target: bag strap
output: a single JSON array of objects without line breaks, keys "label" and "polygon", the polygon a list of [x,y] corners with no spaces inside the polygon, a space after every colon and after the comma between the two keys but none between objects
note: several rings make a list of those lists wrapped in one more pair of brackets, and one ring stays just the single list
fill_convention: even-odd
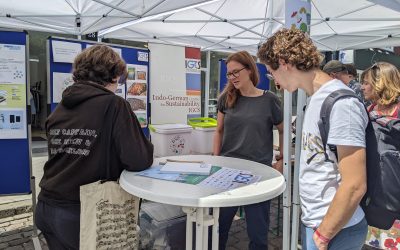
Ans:
[{"label": "bag strap", "polygon": [[[333,92],[326,97],[321,107],[320,115],[320,119],[318,122],[318,126],[324,150],[325,161],[329,162],[333,162],[329,157],[326,151],[328,137],[330,126],[330,115],[334,104],[339,100],[346,98],[357,98],[359,101],[359,97],[351,90],[345,89],[340,89]],[[335,153],[337,158],[336,145],[328,145],[331,151]]]}]

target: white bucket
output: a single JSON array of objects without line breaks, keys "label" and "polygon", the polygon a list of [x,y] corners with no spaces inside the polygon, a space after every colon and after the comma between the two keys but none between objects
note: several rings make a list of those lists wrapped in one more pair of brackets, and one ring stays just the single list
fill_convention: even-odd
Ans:
[{"label": "white bucket", "polygon": [[199,127],[194,127],[194,129],[192,133],[192,150],[194,153],[205,154],[211,154],[213,149],[213,138],[215,133],[216,127],[205,128]]},{"label": "white bucket", "polygon": [[190,153],[191,145],[191,139],[192,127],[188,125],[184,124],[164,124],[160,125],[150,125],[150,130],[151,140],[154,146],[154,157],[160,157],[178,155],[184,155]]}]

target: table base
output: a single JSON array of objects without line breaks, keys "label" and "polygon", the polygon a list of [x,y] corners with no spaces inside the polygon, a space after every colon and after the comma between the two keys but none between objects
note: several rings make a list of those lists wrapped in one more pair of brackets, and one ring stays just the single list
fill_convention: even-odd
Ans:
[{"label": "table base", "polygon": [[219,213],[219,208],[202,208],[186,207],[182,207],[183,212],[187,214],[186,231],[186,250],[193,250],[193,221],[196,225],[196,230],[195,239],[196,237],[195,248],[197,250],[208,250],[208,228],[212,225],[212,250],[218,250],[218,239],[219,241],[218,231],[219,223],[218,225]]}]

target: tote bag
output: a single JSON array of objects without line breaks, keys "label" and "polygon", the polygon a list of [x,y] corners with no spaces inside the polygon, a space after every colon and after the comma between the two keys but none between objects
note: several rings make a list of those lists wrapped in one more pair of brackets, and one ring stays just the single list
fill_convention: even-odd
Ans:
[{"label": "tote bag", "polygon": [[[119,183],[115,181],[98,181],[80,187],[81,214],[80,217],[80,249],[84,250],[107,249],[138,249],[139,242],[138,239],[138,227],[137,225],[140,199],[128,193],[120,187]],[[103,131],[107,133],[106,140],[106,145],[110,145],[112,131],[111,130],[111,123],[112,119],[108,119],[111,121],[104,123],[106,124]],[[104,167],[106,170],[106,180],[110,180],[111,166],[109,159],[109,154],[105,153]],[[104,115],[105,118],[114,116]]]},{"label": "tote bag", "polygon": [[81,205],[80,226],[80,249],[84,250],[105,249],[137,249],[139,244],[138,239],[138,231],[137,222],[139,206],[139,198],[133,196],[122,189],[117,182],[112,181],[104,182],[100,181],[82,186],[81,185],[80,192]]}]

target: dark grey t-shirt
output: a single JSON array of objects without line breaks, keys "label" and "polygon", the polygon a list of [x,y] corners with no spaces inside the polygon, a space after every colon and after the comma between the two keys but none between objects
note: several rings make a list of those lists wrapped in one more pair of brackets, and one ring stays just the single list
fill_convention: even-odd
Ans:
[{"label": "dark grey t-shirt", "polygon": [[280,102],[276,95],[269,91],[265,91],[263,95],[256,97],[251,97],[239,96],[235,105],[233,108],[227,108],[225,104],[226,96],[222,95],[218,101],[218,111],[224,113],[224,130],[220,155],[224,156],[233,157],[255,161],[267,165],[271,165],[273,153],[273,125],[278,125],[283,121],[283,117]]}]

